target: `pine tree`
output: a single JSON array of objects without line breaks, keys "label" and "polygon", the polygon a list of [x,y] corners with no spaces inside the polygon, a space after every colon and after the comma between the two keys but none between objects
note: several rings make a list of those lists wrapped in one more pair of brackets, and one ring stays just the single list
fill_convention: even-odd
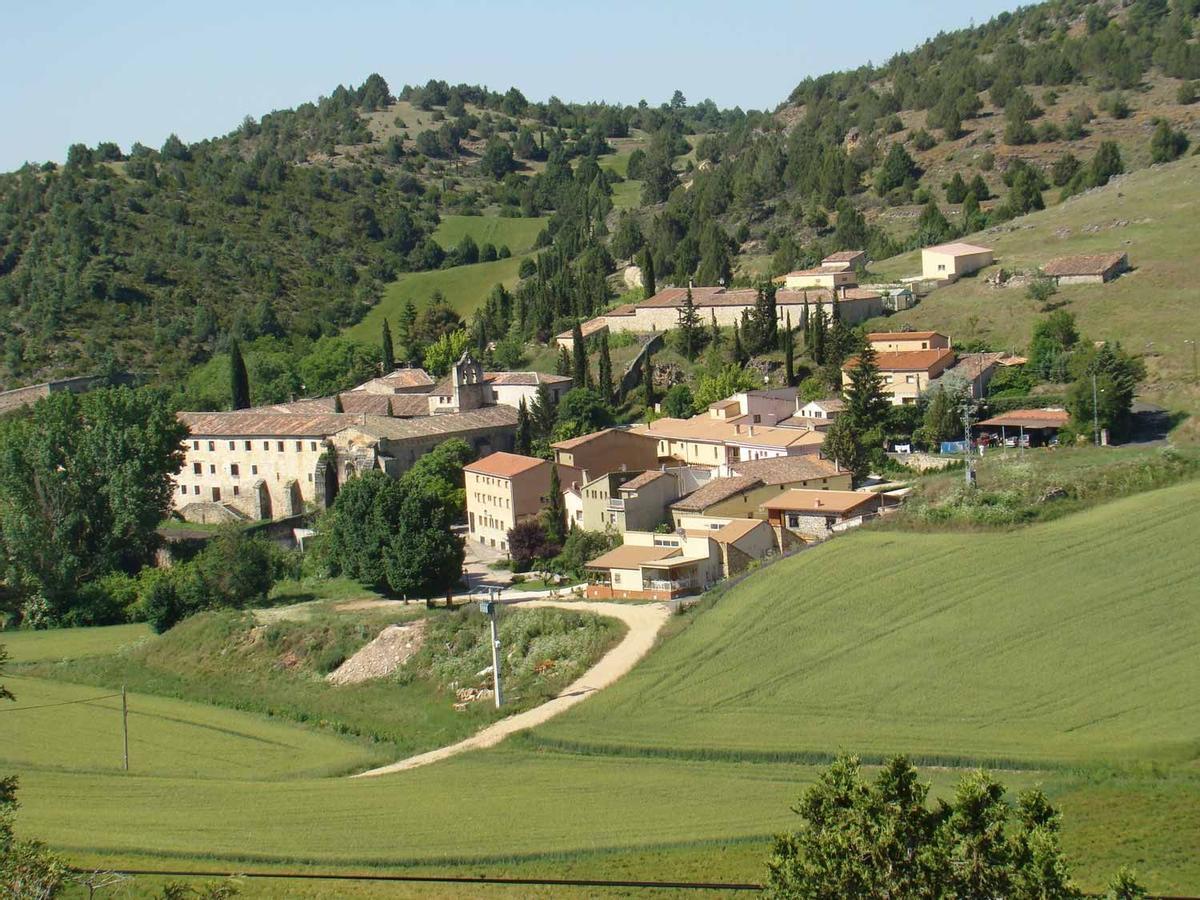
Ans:
[{"label": "pine tree", "polygon": [[645,406],[648,411],[653,409],[656,399],[654,385],[654,367],[652,362],[651,355],[648,353],[644,356],[642,368],[643,372],[643,381],[645,396]]},{"label": "pine tree", "polygon": [[643,254],[642,276],[643,288],[646,300],[652,297],[656,292],[655,274],[652,254],[647,249]]},{"label": "pine tree", "polygon": [[571,371],[574,387],[579,388],[586,387],[589,382],[590,376],[586,349],[580,324],[577,320],[572,328],[572,367]]},{"label": "pine tree", "polygon": [[861,430],[877,427],[883,424],[887,415],[889,404],[883,392],[883,382],[878,368],[876,350],[868,343],[859,354],[857,360],[850,370],[850,380],[845,390],[845,414]]},{"label": "pine tree", "polygon": [[700,334],[701,326],[699,316],[693,298],[690,285],[686,292],[684,300],[678,311],[678,325],[685,358],[690,362],[694,360],[700,343]]},{"label": "pine tree", "polygon": [[230,346],[230,362],[231,396],[232,408],[236,410],[249,408],[251,404],[249,383],[247,370],[238,341],[232,340]]},{"label": "pine tree", "polygon": [[786,315],[785,328],[782,335],[783,349],[785,361],[785,371],[786,383],[790,388],[795,382],[794,351],[794,334],[792,328],[789,311]]},{"label": "pine tree", "polygon": [[556,465],[552,465],[551,471],[548,503],[544,515],[544,523],[547,542],[561,548],[565,539],[566,521],[565,510],[559,473]]},{"label": "pine tree", "polygon": [[386,316],[382,323],[381,337],[382,347],[382,371],[385,376],[393,371],[395,367],[394,346],[389,324]]},{"label": "pine tree", "polygon": [[598,389],[603,400],[607,403],[612,402],[614,390],[611,359],[610,355],[608,334],[606,330],[601,334],[598,367]]},{"label": "pine tree", "polygon": [[514,442],[514,453],[526,456],[530,455],[533,441],[533,424],[524,398],[521,398],[518,407],[517,421]]},{"label": "pine tree", "polygon": [[537,440],[546,440],[550,437],[557,419],[557,409],[548,389],[544,383],[539,383],[530,413],[533,426],[533,431]]}]

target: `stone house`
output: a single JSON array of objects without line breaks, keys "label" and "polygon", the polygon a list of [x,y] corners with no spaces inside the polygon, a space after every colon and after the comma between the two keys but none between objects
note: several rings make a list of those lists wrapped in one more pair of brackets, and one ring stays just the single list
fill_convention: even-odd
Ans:
[{"label": "stone house", "polygon": [[795,488],[766,501],[761,507],[774,531],[780,550],[786,551],[799,543],[824,540],[840,529],[861,524],[864,518],[878,512],[881,500],[878,494],[867,492],[843,491],[819,491]]},{"label": "stone house", "polygon": [[1129,264],[1127,254],[1119,252],[1105,254],[1068,256],[1053,259],[1043,267],[1043,272],[1046,276],[1054,279],[1058,285],[1083,284],[1102,284],[1114,279],[1129,269]]},{"label": "stone house", "polygon": [[573,383],[571,377],[535,372],[488,372],[483,375],[484,382],[489,389],[487,399],[489,403],[518,407],[523,400],[528,408],[532,408],[539,386],[544,385],[552,401],[557,404],[567,392],[571,390]]}]

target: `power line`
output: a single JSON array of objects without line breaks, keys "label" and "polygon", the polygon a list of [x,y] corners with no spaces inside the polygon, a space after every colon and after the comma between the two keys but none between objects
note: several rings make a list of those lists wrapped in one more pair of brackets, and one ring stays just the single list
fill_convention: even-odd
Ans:
[{"label": "power line", "polygon": [[29,706],[17,707],[0,707],[0,713],[6,713],[42,709],[82,703],[91,703],[101,700],[114,698],[122,696],[120,693],[113,694],[90,698]]}]

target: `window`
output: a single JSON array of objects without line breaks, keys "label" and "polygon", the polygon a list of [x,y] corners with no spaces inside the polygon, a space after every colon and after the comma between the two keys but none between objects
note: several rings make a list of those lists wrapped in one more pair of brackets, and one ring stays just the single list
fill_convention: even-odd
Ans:
[{"label": "window", "polygon": [[938,264],[937,269],[939,271],[945,271],[945,265],[943,264]]},{"label": "window", "polygon": [[800,524],[800,517],[798,514],[790,513],[787,516],[787,524],[789,528],[798,528]]},{"label": "window", "polygon": [[310,442],[310,450],[314,452],[317,450],[317,442],[313,441],[315,442]]},{"label": "window", "polygon": [[889,384],[893,383],[894,377],[892,374],[885,374],[883,379],[885,384]]},{"label": "window", "polygon": [[180,492],[183,496],[187,494],[187,486],[185,485],[181,485],[180,488]]},{"label": "window", "polygon": [[755,424],[759,424],[761,421],[761,416],[757,414],[753,415],[753,420]]},{"label": "window", "polygon": [[193,492],[196,496],[200,494],[200,486],[196,484],[193,488]]},{"label": "window", "polygon": [[216,474],[216,468],[215,464],[210,464],[209,469],[210,474]]},{"label": "window", "polygon": [[193,450],[198,451],[200,450],[200,442],[196,440],[195,439],[192,443],[193,447]]},{"label": "window", "polygon": [[219,487],[214,487],[211,489],[212,497],[213,502],[219,502],[221,499],[221,491]]},{"label": "window", "polygon": [[252,447],[252,442],[247,439],[244,443],[244,451],[251,451]]},{"label": "window", "polygon": [[240,470],[238,464],[231,464],[229,468],[231,477],[236,478],[240,477]]},{"label": "window", "polygon": [[284,441],[277,441],[277,452],[284,452]]},{"label": "window", "polygon": [[198,462],[193,462],[193,474],[198,475],[202,474],[202,465]]},{"label": "window", "polygon": [[239,487],[235,485],[233,488],[233,494],[235,497],[239,495]]},{"label": "window", "polygon": [[263,444],[263,450],[265,451],[269,451],[270,449],[270,442],[268,441],[264,441]]},{"label": "window", "polygon": [[228,442],[228,449],[232,451],[236,449],[236,442],[232,440]]},{"label": "window", "polygon": [[[251,474],[253,475],[257,475],[258,473],[258,466],[256,465],[252,465],[251,468]],[[310,481],[311,479],[311,474],[310,476]]]},{"label": "window", "polygon": [[309,472],[307,477],[309,482],[313,482],[313,474]]},{"label": "window", "polygon": [[215,449],[215,442],[213,441],[208,441],[208,450],[210,451],[214,451]]},{"label": "window", "polygon": [[303,441],[295,441],[295,448],[296,452],[301,452],[303,448]]}]

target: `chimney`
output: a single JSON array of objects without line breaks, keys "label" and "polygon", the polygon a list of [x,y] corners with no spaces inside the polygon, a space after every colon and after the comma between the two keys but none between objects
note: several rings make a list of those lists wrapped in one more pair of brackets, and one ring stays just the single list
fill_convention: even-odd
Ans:
[{"label": "chimney", "polygon": [[752,425],[748,425],[748,430],[747,432],[749,436],[753,436],[754,432],[754,426]]}]

